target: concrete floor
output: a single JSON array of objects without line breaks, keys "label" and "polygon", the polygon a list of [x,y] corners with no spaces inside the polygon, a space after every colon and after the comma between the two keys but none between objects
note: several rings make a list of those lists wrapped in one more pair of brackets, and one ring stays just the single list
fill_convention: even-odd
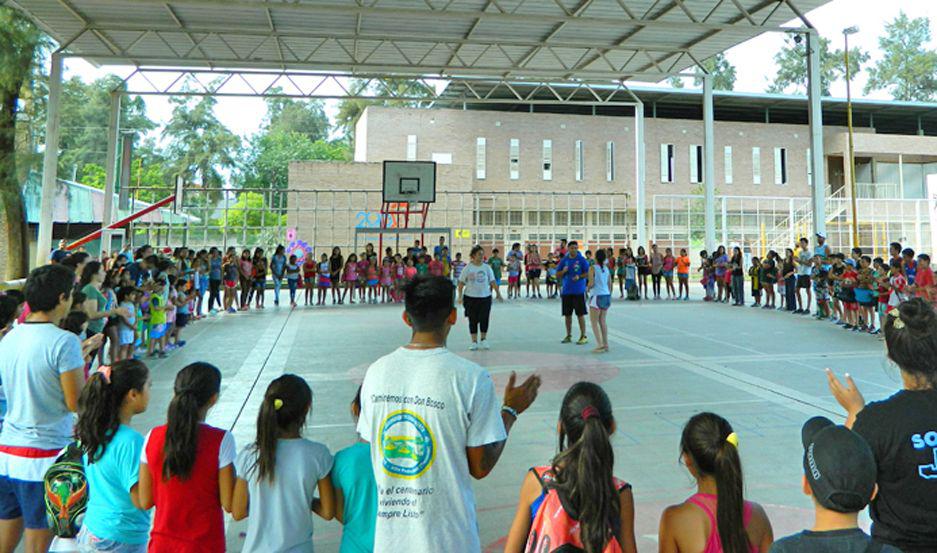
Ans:
[{"label": "concrete floor", "polygon": [[[748,498],[765,505],[778,537],[800,529],[812,521],[810,500],[800,493],[801,460],[800,425],[809,417],[820,413],[842,421],[841,411],[827,390],[823,368],[852,373],[868,400],[884,398],[900,388],[899,374],[886,363],[882,342],[874,337],[846,332],[830,324],[778,312],[692,302],[614,302],[609,314],[611,353],[599,356],[588,354],[592,346],[560,345],[563,329],[558,300],[521,300],[496,304],[492,313],[491,352],[469,352],[465,319],[452,330],[449,346],[491,370],[500,392],[511,369],[523,376],[535,370],[544,380],[539,399],[517,422],[500,463],[488,478],[475,484],[481,537],[485,551],[500,551],[513,513],[520,484],[528,467],[549,461],[556,448],[555,424],[563,392],[574,382],[588,379],[602,384],[612,399],[619,427],[614,439],[617,475],[633,484],[636,501],[636,531],[640,552],[654,552],[661,509],[694,493],[691,478],[677,461],[681,427],[693,413],[710,409],[728,418],[740,436]],[[151,408],[133,422],[142,432],[164,421],[175,372],[189,362],[201,360],[216,364],[224,372],[220,404],[210,413],[209,423],[233,430],[240,449],[253,439],[257,406],[269,381],[287,371],[306,377],[314,392],[314,404],[306,436],[326,444],[333,452],[354,442],[356,433],[347,408],[369,363],[407,341],[410,334],[400,319],[401,306],[274,307],[270,293],[266,310],[219,316],[196,323],[186,331],[187,346],[166,359],[149,362],[154,378]],[[342,527],[316,519],[315,545],[318,551],[337,551]],[[229,549],[239,552],[245,525],[230,523],[228,533]]]}]

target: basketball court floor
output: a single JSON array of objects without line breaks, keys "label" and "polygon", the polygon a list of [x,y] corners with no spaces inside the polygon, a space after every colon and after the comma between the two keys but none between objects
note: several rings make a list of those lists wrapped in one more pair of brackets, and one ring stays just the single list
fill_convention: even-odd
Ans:
[{"label": "basketball court floor", "polygon": [[[823,368],[851,372],[869,401],[886,397],[901,387],[898,372],[887,363],[880,339],[846,332],[830,324],[779,312],[691,302],[614,302],[608,316],[611,353],[590,355],[591,346],[561,345],[564,332],[558,301],[521,299],[494,305],[489,351],[469,352],[466,320],[462,317],[450,336],[449,347],[489,369],[500,393],[512,369],[522,377],[536,371],[544,381],[537,401],[516,423],[500,463],[487,479],[475,483],[480,534],[485,551],[500,551],[513,514],[520,484],[528,467],[548,462],[556,448],[556,422],[563,393],[573,383],[584,379],[602,384],[612,399],[619,428],[614,437],[617,475],[633,484],[636,503],[636,530],[639,552],[655,552],[659,515],[664,507],[693,494],[693,482],[679,462],[678,447],[682,426],[693,413],[710,410],[728,418],[739,434],[748,497],[765,505],[778,537],[812,524],[811,500],[800,493],[801,460],[800,425],[812,415],[825,415],[842,422],[842,412],[827,390]],[[408,341],[409,334],[400,317],[401,306],[360,305],[295,308],[274,307],[271,294],[265,310],[210,318],[187,329],[188,345],[166,359],[149,362],[154,379],[151,408],[133,421],[141,432],[164,421],[175,372],[189,362],[203,360],[216,364],[224,372],[220,402],[208,417],[211,424],[233,429],[239,448],[252,441],[258,404],[269,381],[286,372],[302,375],[312,386],[315,400],[305,436],[324,443],[334,452],[357,439],[348,407],[369,363]],[[317,551],[337,551],[342,527],[316,519],[315,542]],[[228,550],[239,551],[246,524],[228,524]]]}]

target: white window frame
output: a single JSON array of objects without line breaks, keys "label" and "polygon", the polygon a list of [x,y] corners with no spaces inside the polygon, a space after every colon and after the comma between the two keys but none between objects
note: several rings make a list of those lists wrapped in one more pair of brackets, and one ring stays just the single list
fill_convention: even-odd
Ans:
[{"label": "white window frame", "polygon": [[761,184],[761,155],[760,147],[752,147],[752,172],[753,184],[757,185]]},{"label": "white window frame", "polygon": [[486,137],[477,137],[476,142],[476,179],[481,180],[486,180]]},{"label": "white window frame", "polygon": [[615,179],[615,143],[612,141],[608,141],[606,145],[606,178],[607,182],[613,182]]},{"label": "white window frame", "polygon": [[724,180],[725,184],[732,184],[733,182],[732,148],[732,146],[724,146]]},{"label": "white window frame", "polygon": [[417,136],[412,134],[407,135],[406,155],[406,161],[415,161],[417,158]]},{"label": "white window frame", "polygon": [[509,142],[509,176],[510,180],[519,180],[520,143],[519,139],[515,138],[511,138]]},{"label": "white window frame", "polygon": [[542,142],[542,177],[544,181],[552,181],[552,176],[553,161],[552,156],[552,139],[544,139]]},{"label": "white window frame", "polygon": [[701,184],[703,180],[703,154],[701,145],[689,145],[689,162],[690,184]]},{"label": "white window frame", "polygon": [[777,185],[787,185],[789,182],[788,159],[788,152],[786,148],[780,147],[774,147],[774,161],[775,183]]},{"label": "white window frame", "polygon": [[575,143],[574,162],[575,168],[575,180],[580,183],[584,177],[584,149],[582,140],[576,140]]},{"label": "white window frame", "polygon": [[660,177],[661,183],[675,183],[675,148],[674,144],[662,143],[660,149]]}]

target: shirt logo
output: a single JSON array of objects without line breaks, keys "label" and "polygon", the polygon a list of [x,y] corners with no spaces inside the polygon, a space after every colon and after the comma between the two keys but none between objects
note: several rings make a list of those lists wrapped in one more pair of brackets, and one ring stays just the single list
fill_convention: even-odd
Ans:
[{"label": "shirt logo", "polygon": [[408,410],[399,410],[391,413],[382,421],[380,433],[384,473],[396,478],[414,479],[419,477],[429,469],[435,458],[435,442],[431,431],[424,421],[416,414]]}]

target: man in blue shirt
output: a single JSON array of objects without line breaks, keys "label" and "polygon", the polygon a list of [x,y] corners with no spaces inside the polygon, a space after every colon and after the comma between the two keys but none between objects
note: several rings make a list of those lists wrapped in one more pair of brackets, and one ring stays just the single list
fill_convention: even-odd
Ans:
[{"label": "man in blue shirt", "polygon": [[574,311],[577,316],[581,335],[576,344],[581,345],[588,343],[586,332],[585,316],[587,312],[585,297],[588,279],[589,264],[585,257],[579,253],[577,241],[571,241],[568,245],[568,252],[557,265],[557,278],[562,278],[561,298],[562,302],[562,313],[565,319],[566,335],[561,343],[571,343],[572,315]]}]

